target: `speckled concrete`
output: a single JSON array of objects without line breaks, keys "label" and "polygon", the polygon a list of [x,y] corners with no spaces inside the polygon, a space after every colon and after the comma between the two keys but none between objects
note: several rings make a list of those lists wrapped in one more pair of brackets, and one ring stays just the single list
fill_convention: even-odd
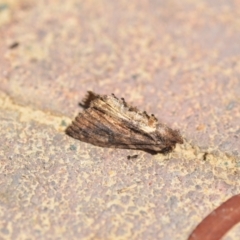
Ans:
[{"label": "speckled concrete", "polygon": [[[240,96],[240,1],[190,1],[147,1],[143,0],[125,1],[96,0],[84,1],[74,0],[62,1],[0,0],[0,189],[0,239],[186,239],[197,224],[216,207],[230,197],[240,192]],[[153,156],[139,151],[104,149],[74,140],[64,134],[64,130],[80,109],[78,105],[88,89],[103,94],[114,93],[140,108],[156,115],[159,119],[180,130],[186,140],[184,146],[178,146],[174,152],[167,156],[157,155]],[[228,233],[224,240],[238,239],[240,229],[238,225]],[[139,154],[137,159],[128,160],[127,155]]]}]

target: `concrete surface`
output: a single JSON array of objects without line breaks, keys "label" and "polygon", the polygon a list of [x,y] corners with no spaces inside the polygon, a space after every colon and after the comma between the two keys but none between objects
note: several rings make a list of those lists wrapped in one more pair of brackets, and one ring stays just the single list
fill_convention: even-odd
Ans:
[{"label": "concrete surface", "polygon": [[[197,224],[216,207],[230,197],[240,192],[240,143],[240,2],[225,0],[176,1],[146,0],[125,1],[95,0],[86,1],[74,0],[62,1],[0,0],[0,169],[0,239],[186,239]],[[104,149],[74,140],[64,134],[64,129],[81,109],[77,106],[88,89],[101,94],[113,93],[140,108],[156,115],[160,120],[180,130],[186,141],[168,156],[157,155],[153,156],[139,151]],[[224,240],[239,239],[240,227],[236,226],[225,236]],[[128,160],[127,155],[139,154],[138,159]]]}]

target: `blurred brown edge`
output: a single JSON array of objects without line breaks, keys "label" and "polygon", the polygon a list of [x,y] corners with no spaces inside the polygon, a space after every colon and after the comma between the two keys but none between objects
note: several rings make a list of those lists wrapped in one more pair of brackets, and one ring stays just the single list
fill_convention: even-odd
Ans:
[{"label": "blurred brown edge", "polygon": [[223,203],[206,217],[202,221],[194,230],[189,237],[188,240],[218,240],[222,238],[232,227],[240,221],[240,194],[239,194],[232,197],[225,202]]}]

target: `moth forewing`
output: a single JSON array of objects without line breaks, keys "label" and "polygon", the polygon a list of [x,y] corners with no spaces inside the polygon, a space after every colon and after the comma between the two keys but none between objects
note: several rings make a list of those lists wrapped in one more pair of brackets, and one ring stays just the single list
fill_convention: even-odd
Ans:
[{"label": "moth forewing", "polygon": [[77,116],[71,125],[66,129],[66,133],[72,137],[97,146],[114,148],[137,149],[153,153],[167,153],[172,151],[177,143],[182,144],[183,140],[179,132],[168,127],[164,124],[158,122],[157,118],[153,115],[149,115],[145,112],[140,112],[138,109],[127,104],[124,99],[118,99],[114,94],[110,95],[99,95],[93,92],[88,92],[88,95],[84,99],[81,105],[84,106],[85,110]]}]

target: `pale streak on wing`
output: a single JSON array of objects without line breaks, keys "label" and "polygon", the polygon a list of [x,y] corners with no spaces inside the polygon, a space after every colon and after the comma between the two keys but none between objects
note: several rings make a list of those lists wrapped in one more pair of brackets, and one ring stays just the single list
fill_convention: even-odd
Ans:
[{"label": "pale streak on wing", "polygon": [[147,133],[151,133],[155,131],[156,131],[156,127],[152,127],[148,125],[148,119],[145,117],[133,111],[132,112],[128,109],[121,103],[117,100],[112,97],[109,99],[104,99],[107,101],[104,101],[100,99],[95,100],[93,104],[96,108],[99,108],[106,113],[111,116],[115,119],[117,118],[120,120],[124,120],[128,122],[130,122],[138,128]]}]

